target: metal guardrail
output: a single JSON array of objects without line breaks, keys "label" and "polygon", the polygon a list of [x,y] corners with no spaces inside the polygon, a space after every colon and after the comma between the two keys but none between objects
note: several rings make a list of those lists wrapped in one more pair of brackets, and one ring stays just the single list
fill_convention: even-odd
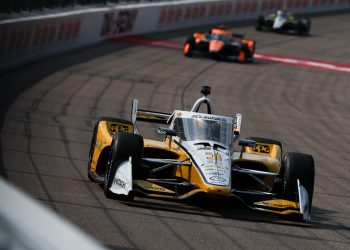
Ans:
[{"label": "metal guardrail", "polygon": [[0,177],[0,195],[1,199],[0,206],[0,249],[31,249],[42,250],[46,249],[61,250],[73,249],[96,250],[108,250],[106,248],[84,232],[38,202],[29,197],[17,188]]}]

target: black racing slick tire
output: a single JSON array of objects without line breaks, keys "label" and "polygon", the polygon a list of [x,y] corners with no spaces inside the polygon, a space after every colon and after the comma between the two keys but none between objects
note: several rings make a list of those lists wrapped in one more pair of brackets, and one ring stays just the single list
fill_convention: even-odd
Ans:
[{"label": "black racing slick tire", "polygon": [[193,36],[192,36],[188,38],[184,45],[183,51],[184,55],[188,57],[192,57],[193,55],[192,50],[193,52],[194,44],[194,40]]},{"label": "black racing slick tire", "polygon": [[297,34],[300,36],[304,34],[305,28],[303,23],[299,20],[296,25]]},{"label": "black racing slick tire", "polygon": [[299,36],[306,35],[308,35],[310,31],[311,25],[311,21],[309,19],[305,19],[303,20],[299,20],[296,25],[296,31]]},{"label": "black racing slick tire", "polygon": [[255,23],[255,28],[257,31],[261,31],[265,21],[263,16],[259,16]]},{"label": "black racing slick tire", "polygon": [[313,156],[301,153],[296,153],[292,152],[288,153],[284,156],[282,168],[284,181],[282,199],[298,202],[299,201],[298,194],[297,181],[299,178],[301,186],[304,186],[308,193],[309,197],[310,212],[311,208],[313,195],[314,184],[315,170]]},{"label": "black racing slick tire", "polygon": [[305,33],[303,34],[308,35],[310,34],[311,24],[311,20],[309,19],[307,19],[307,24],[305,28]]},{"label": "black racing slick tire", "polygon": [[239,53],[239,57],[238,61],[242,63],[246,63],[250,55],[250,53],[249,48],[247,44],[242,44],[241,47],[241,49]]},{"label": "black racing slick tire", "polygon": [[123,200],[132,200],[134,195],[130,194],[128,196],[122,195],[117,195],[113,193],[109,190],[113,182],[113,178],[117,169],[122,162],[127,161],[132,156],[132,175],[133,179],[138,179],[142,178],[143,174],[142,168],[141,166],[143,150],[143,140],[142,136],[134,134],[120,132],[115,135],[111,144],[110,159],[107,169],[103,187],[105,196],[108,198]]}]

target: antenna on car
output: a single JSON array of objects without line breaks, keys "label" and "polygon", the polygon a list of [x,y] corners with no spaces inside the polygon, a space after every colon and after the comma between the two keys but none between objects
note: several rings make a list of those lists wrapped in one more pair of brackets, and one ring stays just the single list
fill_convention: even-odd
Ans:
[{"label": "antenna on car", "polygon": [[191,112],[198,112],[201,105],[201,104],[205,103],[207,106],[207,113],[209,114],[213,114],[214,112],[214,105],[212,101],[208,98],[208,94],[209,96],[211,92],[211,87],[209,86],[202,86],[201,89],[201,93],[204,95],[196,101],[193,106],[191,110]]}]

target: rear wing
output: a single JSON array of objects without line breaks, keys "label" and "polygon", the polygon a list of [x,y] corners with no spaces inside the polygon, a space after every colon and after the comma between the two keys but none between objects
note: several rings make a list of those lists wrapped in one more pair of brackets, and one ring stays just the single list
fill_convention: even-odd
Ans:
[{"label": "rear wing", "polygon": [[154,111],[147,110],[141,109],[138,108],[138,100],[134,98],[132,105],[132,109],[131,120],[133,124],[135,129],[136,129],[136,121],[140,121],[147,122],[162,124],[169,124],[172,115],[173,114]]}]

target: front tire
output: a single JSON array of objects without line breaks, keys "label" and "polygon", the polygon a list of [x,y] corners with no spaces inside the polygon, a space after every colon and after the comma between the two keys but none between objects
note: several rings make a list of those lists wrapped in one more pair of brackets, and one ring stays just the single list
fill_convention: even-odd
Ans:
[{"label": "front tire", "polygon": [[105,178],[103,187],[105,196],[108,198],[113,198],[121,200],[132,200],[134,195],[130,194],[128,196],[122,195],[117,195],[111,192],[109,188],[111,187],[115,173],[120,164],[125,161],[129,161],[129,157],[132,157],[132,171],[133,179],[139,179],[143,177],[143,173],[141,165],[142,160],[143,148],[143,140],[142,136],[134,134],[126,133],[120,133],[116,134],[113,138],[111,146],[110,161],[108,165]]},{"label": "front tire", "polygon": [[245,63],[248,62],[252,63],[254,60],[254,56],[256,44],[254,40],[252,43],[253,44],[245,44],[247,43],[242,44],[241,51],[240,50],[238,61],[241,62]]},{"label": "front tire", "polygon": [[297,202],[299,201],[297,183],[298,178],[301,185],[305,187],[308,193],[309,197],[309,201],[310,211],[311,211],[312,200],[313,196],[314,182],[315,170],[313,157],[310,155],[299,153],[287,153],[283,160],[283,167],[284,185],[282,197],[283,199]]},{"label": "front tire", "polygon": [[249,57],[250,53],[249,48],[247,44],[242,44],[241,47],[238,57],[238,61],[242,63],[246,63]]},{"label": "front tire", "polygon": [[188,57],[191,57],[192,56],[191,49],[191,45],[190,43],[186,43],[184,46],[183,51],[184,55]]}]

